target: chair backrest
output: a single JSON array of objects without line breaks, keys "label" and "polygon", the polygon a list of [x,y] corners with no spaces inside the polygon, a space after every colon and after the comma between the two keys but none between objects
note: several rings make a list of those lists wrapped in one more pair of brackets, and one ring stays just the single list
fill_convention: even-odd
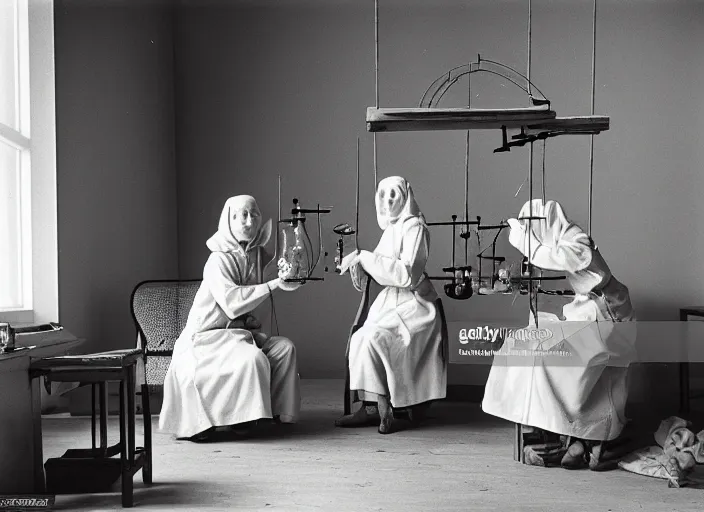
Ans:
[{"label": "chair backrest", "polygon": [[196,294],[202,281],[195,280],[154,280],[141,282],[134,288],[131,298],[131,311],[146,361],[146,383],[150,386],[162,386],[168,369],[174,345],[184,328]]}]

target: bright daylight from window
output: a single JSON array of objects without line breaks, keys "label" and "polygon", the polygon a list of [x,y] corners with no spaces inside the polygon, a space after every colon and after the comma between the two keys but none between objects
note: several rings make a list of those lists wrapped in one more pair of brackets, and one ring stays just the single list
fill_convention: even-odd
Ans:
[{"label": "bright daylight from window", "polygon": [[0,218],[0,311],[32,309],[30,197],[30,153],[28,43],[27,0],[0,0]]}]

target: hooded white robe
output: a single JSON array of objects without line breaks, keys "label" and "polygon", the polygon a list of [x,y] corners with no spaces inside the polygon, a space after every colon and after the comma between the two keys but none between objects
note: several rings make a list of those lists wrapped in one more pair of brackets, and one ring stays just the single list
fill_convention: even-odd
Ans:
[{"label": "hooded white robe", "polygon": [[[507,339],[501,351],[504,355],[496,355],[487,382],[482,407],[485,412],[520,424],[536,427],[555,433],[589,440],[606,441],[617,438],[626,423],[625,410],[627,395],[627,362],[632,353],[635,329],[614,330],[614,323],[635,320],[628,289],[613,276],[598,250],[585,232],[567,219],[559,203],[550,200],[545,204],[539,199],[533,201],[532,215],[547,217],[544,221],[533,221],[533,230],[527,231],[525,222],[510,218],[511,232],[509,241],[525,255],[532,253],[531,261],[537,268],[566,272],[568,281],[575,294],[574,300],[563,307],[564,323],[555,315],[539,313],[539,328],[552,327],[555,332],[577,330],[576,334],[569,336],[567,346],[579,363],[573,366],[555,363],[555,359],[536,356],[531,359],[508,355],[513,340]],[[528,217],[530,204],[526,203],[518,217]],[[607,363],[615,360],[620,361],[613,366]],[[569,322],[585,322],[582,326]],[[530,325],[535,326],[531,315]]]},{"label": "hooded white robe", "polygon": [[265,283],[261,282],[265,255],[264,246],[271,235],[271,222],[266,223],[252,241],[244,249],[235,239],[230,228],[230,211],[246,200],[255,201],[249,196],[238,196],[227,200],[221,216],[218,232],[206,242],[211,251],[203,272],[203,281],[196,295],[184,330],[175,344],[172,358],[164,383],[164,398],[159,421],[160,430],[173,433],[178,437],[190,437],[214,426],[226,426],[276,416],[283,422],[291,423],[297,420],[300,410],[300,387],[295,347],[289,339],[279,336],[269,336],[257,330],[258,322],[249,314],[269,296],[280,283],[278,279]]},{"label": "hooded white robe", "polygon": [[[374,252],[361,251],[357,262],[376,282],[384,287],[371,306],[366,320],[351,338],[349,359],[350,389],[357,392],[363,398],[364,392],[389,396],[392,407],[402,408],[446,397],[447,366],[444,354],[441,319],[434,301],[439,297],[424,271],[430,249],[428,227],[415,201],[411,187],[403,178],[391,177],[380,182],[378,189],[394,187],[405,196],[405,203],[399,216],[395,218],[384,217],[377,206],[378,223],[384,231]],[[356,264],[349,268],[355,285],[359,288],[360,272]]]}]

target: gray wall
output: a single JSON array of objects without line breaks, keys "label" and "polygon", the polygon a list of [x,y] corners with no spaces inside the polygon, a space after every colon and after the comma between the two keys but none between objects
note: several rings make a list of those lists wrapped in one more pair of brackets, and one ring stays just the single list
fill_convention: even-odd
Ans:
[{"label": "gray wall", "polygon": [[[166,1],[57,1],[56,18],[60,280],[60,321],[98,350],[128,346],[134,337],[127,303],[131,287],[142,278],[199,277],[208,253],[204,241],[214,232],[223,201],[232,194],[255,194],[266,215],[277,216],[276,176],[281,174],[284,209],[295,195],[308,207],[317,202],[335,206],[324,227],[354,219],[355,141],[362,138],[362,178],[361,247],[372,249],[380,234],[373,212],[372,136],[365,131],[365,109],[375,103],[373,2],[294,0],[287,1],[183,0],[174,24]],[[704,280],[698,264],[704,252],[702,186],[704,112],[701,97],[703,81],[704,3],[684,0],[599,1],[596,111],[611,116],[611,130],[595,138],[593,234],[617,277],[629,286],[641,319],[676,319],[678,306],[704,302]],[[414,107],[428,84],[450,68],[481,56],[526,70],[526,1],[380,0],[380,106]],[[560,116],[589,114],[591,54],[591,0],[533,0],[532,79],[552,101]],[[348,280],[329,273],[324,283],[310,284],[293,294],[278,294],[276,310],[281,331],[297,342],[303,378],[341,377],[345,340],[359,301]],[[422,209],[430,220],[446,219],[463,209],[465,134],[460,132],[379,134],[378,141],[379,178],[400,173],[412,182]],[[515,214],[527,197],[526,186],[514,197],[527,172],[527,149],[493,155],[500,140],[497,132],[472,132],[470,213],[492,222]],[[563,137],[547,144],[547,196],[561,201],[573,219],[587,227],[589,143],[586,137]],[[484,297],[464,302],[444,301],[450,321],[527,317],[526,301]],[[497,79],[476,77],[472,105],[495,107],[525,104],[525,98]],[[435,275],[449,262],[450,232],[442,228],[432,231],[433,248],[429,269]],[[636,374],[640,398],[673,390],[650,382],[675,381],[671,369]],[[450,383],[482,383],[487,367],[452,366]],[[461,86],[445,99],[445,106],[466,104],[466,92]],[[502,238],[500,249],[512,258],[518,256]],[[535,161],[538,171],[542,150],[536,145]]]},{"label": "gray wall", "polygon": [[[372,136],[365,131],[365,109],[375,103],[373,2],[301,2],[184,2],[177,22],[177,158],[179,191],[179,275],[198,276],[208,253],[204,242],[215,229],[221,206],[227,196],[249,192],[257,197],[265,214],[276,217],[277,175],[281,174],[284,207],[297,195],[308,207],[318,202],[335,206],[327,226],[354,219],[355,140],[362,138],[362,179],[361,246],[372,249],[380,233],[373,214]],[[702,91],[704,2],[604,0],[598,6],[596,113],[611,115],[611,130],[595,138],[593,235],[616,276],[630,287],[640,318],[676,320],[678,307],[704,301],[704,276],[698,271],[703,252],[701,191],[703,186]],[[527,58],[527,1],[427,1],[381,0],[380,5],[380,106],[415,107],[427,86],[447,70],[482,55],[525,71]],[[592,2],[534,0],[533,9],[532,78],[562,116],[590,113]],[[421,207],[431,221],[444,219],[463,210],[465,134],[461,132],[379,134],[377,138],[379,178],[400,173],[412,182]],[[281,331],[297,341],[303,377],[342,376],[345,339],[359,300],[348,280],[330,273],[323,284],[310,284],[294,294],[280,295],[277,310]],[[526,186],[514,197],[528,170],[528,149],[493,155],[501,140],[498,132],[472,132],[469,213],[493,222],[515,214],[528,196]],[[547,197],[560,200],[573,220],[588,227],[589,138],[563,137],[547,143]],[[527,303],[504,297],[445,302],[450,320],[527,317]],[[472,82],[474,106],[523,106],[526,100],[497,79],[481,77]],[[450,260],[450,232],[441,228],[432,231],[431,273],[437,274]],[[487,367],[451,367],[450,382],[482,382]],[[467,93],[461,85],[443,105],[465,106]],[[519,255],[506,245],[505,234],[500,247],[513,259]],[[536,170],[540,170],[541,148],[535,145]],[[636,372],[636,380],[652,379]],[[662,370],[674,382],[674,373]]]},{"label": "gray wall", "polygon": [[135,284],[144,279],[177,277],[176,177],[174,159],[173,47],[171,11],[166,1],[122,1],[58,0],[55,5],[59,269],[60,321],[71,332],[86,339],[91,352],[134,346],[135,334],[129,308],[130,293]]}]

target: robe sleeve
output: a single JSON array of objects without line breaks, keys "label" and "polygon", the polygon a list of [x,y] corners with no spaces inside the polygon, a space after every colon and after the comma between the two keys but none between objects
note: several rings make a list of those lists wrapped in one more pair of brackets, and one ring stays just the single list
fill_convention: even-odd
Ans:
[{"label": "robe sleeve", "polygon": [[212,252],[206,263],[204,270],[204,281],[218,304],[229,318],[233,319],[250,312],[260,305],[273,290],[278,287],[279,280],[276,279],[268,283],[253,285],[239,285],[241,278],[236,270],[232,273],[224,253]]},{"label": "robe sleeve", "polygon": [[[588,235],[574,225],[556,237],[554,246],[543,245],[542,241],[530,233],[530,249],[533,253],[530,259],[534,265],[545,270],[560,271],[575,273],[588,267],[591,263],[592,255],[591,242]],[[524,254],[528,252],[527,236]]]},{"label": "robe sleeve", "polygon": [[349,268],[352,283],[354,287],[357,291],[362,292],[365,285],[366,287],[365,279],[366,275],[363,269],[361,268],[359,263],[355,263]]},{"label": "robe sleeve", "polygon": [[362,266],[376,282],[383,286],[391,286],[401,288],[410,288],[419,281],[425,269],[429,251],[426,227],[418,222],[410,226],[403,231],[402,248],[400,258],[396,259],[367,251],[361,251],[359,261]]}]

